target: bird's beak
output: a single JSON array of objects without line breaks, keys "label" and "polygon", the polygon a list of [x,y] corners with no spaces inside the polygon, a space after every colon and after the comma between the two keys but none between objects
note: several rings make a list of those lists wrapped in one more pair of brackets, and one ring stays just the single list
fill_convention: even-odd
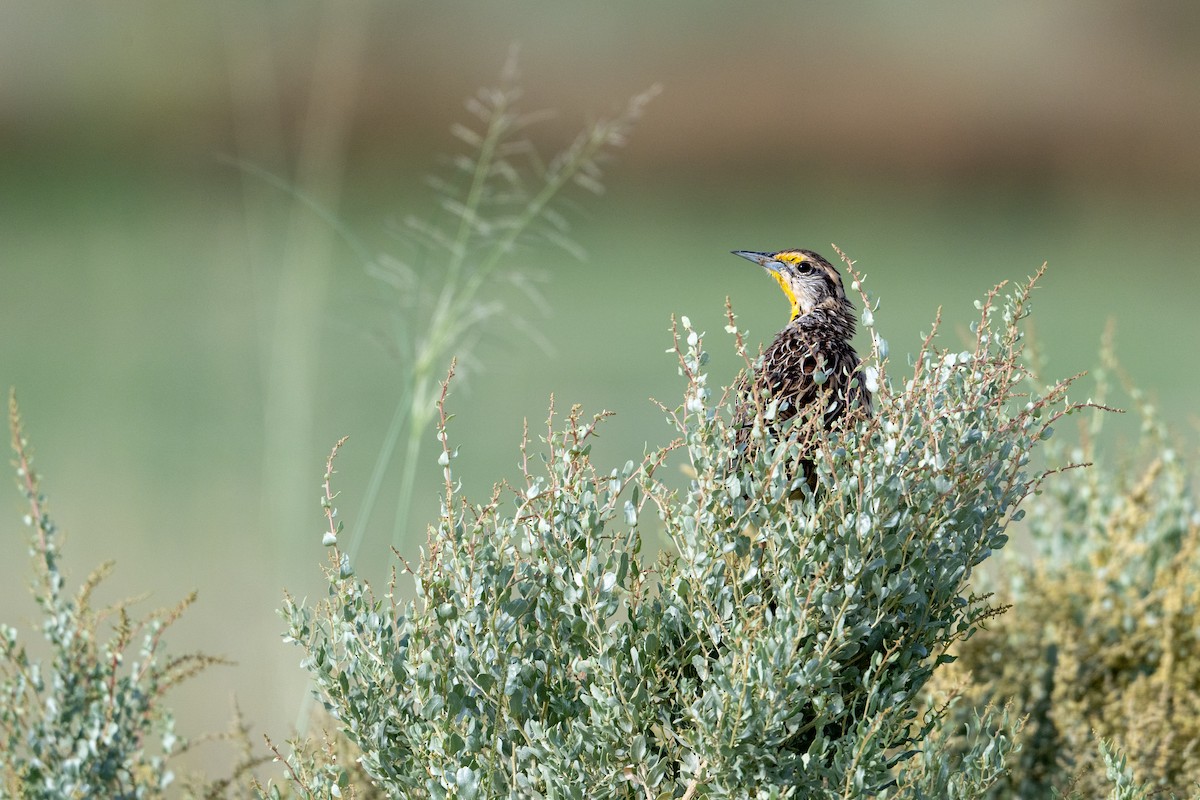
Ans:
[{"label": "bird's beak", "polygon": [[774,259],[774,254],[750,251],[730,251],[735,255],[742,257],[755,263],[770,271],[774,272],[778,272],[779,263]]}]

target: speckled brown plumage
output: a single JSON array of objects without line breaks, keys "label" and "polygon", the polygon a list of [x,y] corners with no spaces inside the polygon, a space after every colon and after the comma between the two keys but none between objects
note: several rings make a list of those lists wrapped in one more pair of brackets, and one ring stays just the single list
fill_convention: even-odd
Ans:
[{"label": "speckled brown plumage", "polygon": [[[844,417],[848,409],[857,408],[870,413],[871,393],[864,387],[859,358],[850,342],[855,332],[855,312],[844,291],[839,272],[825,259],[811,250],[788,250],[775,253],[734,252],[763,266],[779,284],[791,302],[793,317],[763,352],[757,369],[742,378],[736,392],[741,399],[733,424],[738,428],[738,446],[741,453],[753,443],[751,435],[757,409],[776,402],[775,419],[767,422],[767,434],[774,435],[797,414],[818,413],[822,419],[799,431],[801,437],[810,437],[828,429]],[[809,458],[801,461],[811,487],[815,478]]]}]

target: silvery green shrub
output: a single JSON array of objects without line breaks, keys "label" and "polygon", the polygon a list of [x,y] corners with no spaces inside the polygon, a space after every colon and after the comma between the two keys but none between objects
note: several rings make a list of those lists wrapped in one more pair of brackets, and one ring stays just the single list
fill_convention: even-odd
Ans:
[{"label": "silvery green shrub", "polygon": [[[18,486],[26,502],[34,580],[30,590],[40,610],[46,659],[30,652],[17,629],[0,623],[0,796],[27,798],[161,798],[176,777],[169,760],[187,745],[175,732],[173,716],[164,694],[219,659],[196,653],[168,655],[163,638],[165,631],[195,599],[194,593],[174,608],[158,610],[140,618],[130,615],[131,599],[103,609],[92,605],[93,591],[112,570],[111,562],[96,569],[74,593],[68,592],[61,566],[60,533],[49,514],[14,397],[10,394],[9,417]],[[215,784],[200,790],[210,797],[225,796]],[[240,768],[253,766],[254,758]]]},{"label": "silvery green shrub", "polygon": [[[327,467],[326,497],[331,553],[328,600],[314,607],[287,600],[282,613],[325,708],[360,752],[361,771],[387,796],[420,798],[977,797],[1001,775],[1016,725],[1003,708],[984,710],[970,724],[945,726],[945,709],[922,711],[921,693],[954,644],[970,637],[995,609],[972,591],[973,571],[1008,540],[1005,531],[1043,477],[1030,459],[1057,419],[1080,408],[1066,401],[1066,381],[1029,396],[1020,343],[1033,280],[981,302],[972,345],[960,351],[939,348],[932,333],[903,380],[891,380],[878,337],[862,377],[876,393],[876,414],[825,435],[816,454],[817,490],[808,491],[794,469],[802,436],[786,430],[740,459],[730,421],[736,396],[711,390],[702,335],[684,317],[673,334],[684,399],[666,412],[673,443],[613,468],[593,463],[590,442],[604,418],[573,409],[560,421],[553,414],[540,448],[522,446],[523,485],[499,488],[482,503],[466,500],[455,480],[443,397],[439,434],[446,495],[419,563],[399,565],[398,576],[381,595],[360,579],[340,548]],[[291,776],[307,796],[339,796],[347,789],[346,768],[300,752],[292,758]],[[682,458],[692,478],[681,488],[673,464]],[[656,559],[644,550],[661,536],[666,542]],[[741,349],[742,336],[730,314],[730,331]]]}]

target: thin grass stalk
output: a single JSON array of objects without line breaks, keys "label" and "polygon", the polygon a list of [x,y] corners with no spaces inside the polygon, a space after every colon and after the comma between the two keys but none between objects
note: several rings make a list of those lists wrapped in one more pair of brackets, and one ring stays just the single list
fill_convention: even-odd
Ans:
[{"label": "thin grass stalk", "polygon": [[[328,226],[313,223],[308,206],[293,206],[284,253],[284,271],[279,277],[273,318],[265,343],[268,353],[264,425],[264,496],[272,506],[273,532],[280,543],[305,525],[301,498],[308,495],[303,465],[311,457],[314,406],[321,337],[319,323],[333,273],[334,238]],[[349,3],[330,14],[318,48],[296,171],[298,191],[334,208],[342,190],[346,144],[365,49],[366,7],[361,3]]]},{"label": "thin grass stalk", "polygon": [[411,503],[416,476],[416,469],[421,449],[421,436],[429,429],[429,419],[425,418],[418,424],[415,416],[410,414],[410,422],[401,477],[399,482],[395,522],[393,533],[393,544],[398,548],[402,541],[411,508]]},{"label": "thin grass stalk", "polygon": [[[489,246],[478,267],[463,273],[473,231],[478,221],[487,182],[496,165],[497,153],[507,134],[516,128],[511,105],[517,94],[509,87],[496,92],[501,102],[492,109],[463,205],[455,237],[449,250],[446,274],[429,326],[429,334],[418,344],[409,381],[411,406],[407,415],[408,433],[393,525],[392,546],[403,547],[423,438],[433,421],[433,370],[480,320],[470,314],[484,286],[522,237],[546,213],[553,202],[575,178],[595,164],[605,146],[619,144],[625,130],[640,114],[643,107],[658,91],[657,87],[634,97],[622,116],[595,124],[579,136],[543,177],[544,183],[513,220],[504,226],[504,235]],[[386,470],[400,441],[398,437],[385,441],[375,470]],[[515,69],[511,58],[504,71],[505,83],[511,82]],[[360,516],[368,516],[373,507],[373,499]],[[382,480],[380,475],[372,475],[372,485]]]}]

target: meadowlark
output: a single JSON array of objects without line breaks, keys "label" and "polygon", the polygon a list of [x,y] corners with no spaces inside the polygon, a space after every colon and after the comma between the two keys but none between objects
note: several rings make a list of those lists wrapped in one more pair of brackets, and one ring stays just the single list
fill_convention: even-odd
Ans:
[{"label": "meadowlark", "polygon": [[[848,299],[838,270],[827,260],[811,250],[793,249],[771,253],[747,251],[732,252],[761,266],[775,279],[790,303],[791,319],[764,351],[754,371],[743,377],[737,390],[740,401],[733,423],[738,431],[738,449],[743,456],[752,443],[752,433],[759,411],[764,410],[765,433],[776,436],[786,422],[801,414],[808,418],[799,429],[803,453],[811,453],[815,445],[812,438],[829,429],[855,408],[870,414],[872,396],[865,386],[859,357],[850,342],[857,326],[854,308]],[[811,456],[802,456],[800,463],[810,490],[816,485]]]}]

